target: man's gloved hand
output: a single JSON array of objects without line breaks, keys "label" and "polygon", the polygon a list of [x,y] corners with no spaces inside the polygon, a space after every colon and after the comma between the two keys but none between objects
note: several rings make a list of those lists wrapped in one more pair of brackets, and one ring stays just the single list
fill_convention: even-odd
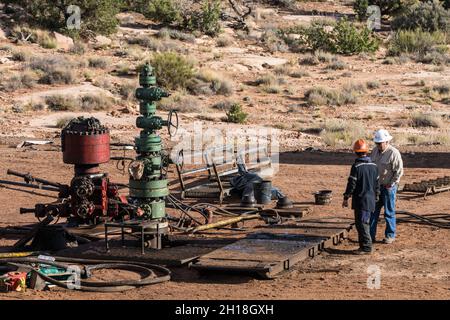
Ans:
[{"label": "man's gloved hand", "polygon": [[342,205],[342,207],[348,207],[349,206],[348,201],[348,199],[344,198]]},{"label": "man's gloved hand", "polygon": [[378,203],[380,202],[380,195],[378,194],[376,194],[376,199],[375,197],[376,203]]}]

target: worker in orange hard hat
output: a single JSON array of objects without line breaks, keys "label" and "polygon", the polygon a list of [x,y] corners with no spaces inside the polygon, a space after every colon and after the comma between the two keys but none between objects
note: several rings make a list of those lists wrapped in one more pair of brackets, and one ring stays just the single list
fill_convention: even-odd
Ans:
[{"label": "worker in orange hard hat", "polygon": [[376,204],[380,192],[378,168],[367,155],[369,150],[366,140],[360,139],[354,143],[353,150],[356,154],[357,158],[351,168],[345,193],[344,194],[343,207],[348,207],[348,199],[352,197],[352,208],[355,214],[355,224],[358,232],[359,248],[355,253],[358,254],[370,254],[372,251],[372,242],[370,234],[370,219],[372,214],[375,210]]}]

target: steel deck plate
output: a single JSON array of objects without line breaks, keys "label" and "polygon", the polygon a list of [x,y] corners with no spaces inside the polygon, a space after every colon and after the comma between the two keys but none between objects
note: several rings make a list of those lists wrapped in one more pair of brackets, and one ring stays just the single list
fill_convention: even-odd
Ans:
[{"label": "steel deck plate", "polygon": [[325,248],[339,244],[341,240],[346,238],[349,230],[354,226],[351,219],[315,219],[295,224],[272,226],[264,228],[257,232],[249,234],[246,238],[240,240],[202,256],[191,264],[192,268],[203,271],[219,271],[255,273],[266,278],[272,278],[284,270],[288,270],[295,264],[309,257],[313,257],[319,253]]}]

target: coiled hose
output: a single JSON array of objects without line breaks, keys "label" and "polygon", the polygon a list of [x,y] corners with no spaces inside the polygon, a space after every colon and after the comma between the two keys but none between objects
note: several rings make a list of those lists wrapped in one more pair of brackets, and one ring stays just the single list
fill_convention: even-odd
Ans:
[{"label": "coiled hose", "polygon": [[[93,292],[121,292],[134,289],[138,287],[160,283],[170,280],[171,274],[170,270],[162,266],[145,263],[137,262],[130,263],[126,261],[116,260],[101,260],[74,258],[54,257],[56,261],[49,261],[45,259],[41,259],[32,257],[21,257],[19,258],[12,258],[0,259],[0,265],[12,266],[26,269],[38,274],[45,281],[62,288]],[[65,283],[54,279],[28,265],[32,263],[49,265],[61,268],[68,269],[71,264],[83,265],[83,269],[80,276],[89,277],[93,270],[108,269],[116,269],[129,271],[141,274],[141,278],[136,280],[126,280],[99,282],[93,282],[80,279],[78,284]],[[156,271],[161,275],[156,275]]]}]

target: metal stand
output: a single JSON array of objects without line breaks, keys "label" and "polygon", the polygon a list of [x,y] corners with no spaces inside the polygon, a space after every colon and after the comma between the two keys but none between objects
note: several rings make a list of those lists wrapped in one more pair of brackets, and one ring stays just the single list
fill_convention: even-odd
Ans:
[{"label": "metal stand", "polygon": [[108,227],[121,228],[121,241],[122,247],[126,247],[125,244],[125,229],[131,230],[131,235],[138,235],[140,239],[141,247],[141,254],[145,254],[146,238],[149,238],[149,248],[158,250],[162,249],[162,235],[167,233],[168,229],[168,223],[148,220],[128,220],[130,221],[118,222],[109,222],[105,223],[105,246],[106,252],[110,251],[108,235]]}]

